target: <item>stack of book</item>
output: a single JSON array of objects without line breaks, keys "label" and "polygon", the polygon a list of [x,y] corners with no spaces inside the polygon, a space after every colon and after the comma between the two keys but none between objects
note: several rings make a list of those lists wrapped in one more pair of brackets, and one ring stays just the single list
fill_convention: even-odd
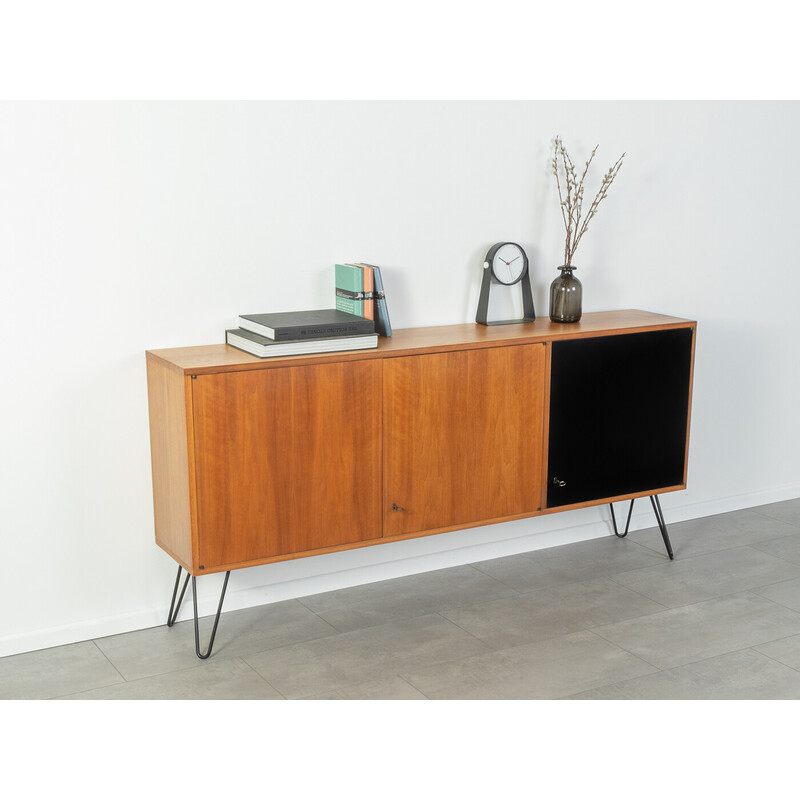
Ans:
[{"label": "stack of book", "polygon": [[357,262],[352,264],[335,264],[336,309],[368,319],[374,320],[376,332],[382,336],[392,336],[392,331],[380,268],[366,263]]},{"label": "stack of book", "polygon": [[259,357],[287,356],[304,354],[375,348],[378,343],[378,336],[375,330],[375,322],[371,319],[337,309],[323,309],[319,310],[240,315],[238,319],[239,329],[226,330],[226,343]]}]

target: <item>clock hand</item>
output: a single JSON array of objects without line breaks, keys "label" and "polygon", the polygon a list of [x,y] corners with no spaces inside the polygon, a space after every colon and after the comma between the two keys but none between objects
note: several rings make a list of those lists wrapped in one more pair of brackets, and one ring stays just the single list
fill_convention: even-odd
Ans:
[{"label": "clock hand", "polygon": [[519,258],[521,256],[517,256],[509,262],[505,262],[509,265]]}]

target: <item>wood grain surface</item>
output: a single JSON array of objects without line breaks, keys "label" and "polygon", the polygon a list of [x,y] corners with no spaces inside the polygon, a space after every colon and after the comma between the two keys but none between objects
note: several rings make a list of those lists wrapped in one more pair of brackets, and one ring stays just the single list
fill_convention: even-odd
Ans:
[{"label": "wood grain surface", "polygon": [[375,360],[201,376],[193,381],[195,419],[197,499],[200,541],[199,566],[206,571],[227,565],[377,538],[381,535],[380,499],[381,495],[381,364]]},{"label": "wood grain surface", "polygon": [[387,359],[384,363],[384,534],[388,536],[534,512],[540,507],[543,421],[542,397],[544,381],[545,346],[535,344]]},{"label": "wood grain surface", "polygon": [[191,505],[192,460],[190,456],[190,437],[188,428],[185,383],[191,381],[180,372],[153,360],[147,360],[150,441],[156,542],[187,570],[191,571],[193,563],[193,539]]}]

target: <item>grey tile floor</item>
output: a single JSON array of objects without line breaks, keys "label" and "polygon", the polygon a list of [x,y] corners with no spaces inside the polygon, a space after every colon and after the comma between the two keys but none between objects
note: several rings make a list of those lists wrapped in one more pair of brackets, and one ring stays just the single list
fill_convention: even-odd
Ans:
[{"label": "grey tile floor", "polygon": [[789,699],[800,698],[800,498],[669,526],[676,560],[668,560],[657,528],[631,533],[627,539],[608,537],[222,614],[213,656],[205,662],[195,658],[192,621],[152,628],[0,659],[0,699]]}]

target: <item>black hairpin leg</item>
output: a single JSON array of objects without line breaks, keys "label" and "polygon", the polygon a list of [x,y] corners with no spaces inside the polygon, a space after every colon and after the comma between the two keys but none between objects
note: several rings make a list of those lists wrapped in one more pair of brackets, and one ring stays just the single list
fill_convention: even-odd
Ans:
[{"label": "black hairpin leg", "polygon": [[194,613],[194,621],[196,652],[199,659],[207,659],[210,655],[212,650],[227,586],[231,571],[227,571],[225,577],[218,607],[210,639],[206,653],[204,654],[200,652],[198,621],[196,584],[196,578],[192,575]]},{"label": "black hairpin leg", "polygon": [[[654,513],[670,560],[674,560],[674,557],[666,525],[658,496],[653,494],[650,498]],[[628,534],[632,511],[635,500],[635,498],[631,500],[624,532],[620,533],[617,527],[613,504],[609,504],[611,512],[613,528],[616,536],[623,538]]]},{"label": "black hairpin leg", "polygon": [[182,591],[176,607],[176,599],[182,568],[179,564],[170,608],[168,615],[167,626],[172,627],[175,623],[188,583],[190,576],[191,575],[187,572]]},{"label": "black hairpin leg", "polygon": [[670,559],[673,560],[673,553],[666,525],[664,519],[659,499],[657,495],[650,496],[650,498],[653,508],[666,549]]},{"label": "black hairpin leg", "polygon": [[192,581],[194,620],[195,643],[197,656],[201,659],[207,659],[211,654],[219,622],[221,612],[230,574],[230,570],[226,572],[219,602],[210,638],[206,652],[202,653],[200,649],[196,582],[196,578],[187,573],[180,596],[176,604],[176,598],[182,569],[179,565],[167,622],[168,627],[172,627],[175,623],[190,577]]},{"label": "black hairpin leg", "polygon": [[617,528],[616,520],[614,512],[613,503],[609,504],[611,512],[614,534],[620,538],[624,538],[628,534],[632,511],[635,500],[635,498],[631,500],[624,533],[620,533]]}]

